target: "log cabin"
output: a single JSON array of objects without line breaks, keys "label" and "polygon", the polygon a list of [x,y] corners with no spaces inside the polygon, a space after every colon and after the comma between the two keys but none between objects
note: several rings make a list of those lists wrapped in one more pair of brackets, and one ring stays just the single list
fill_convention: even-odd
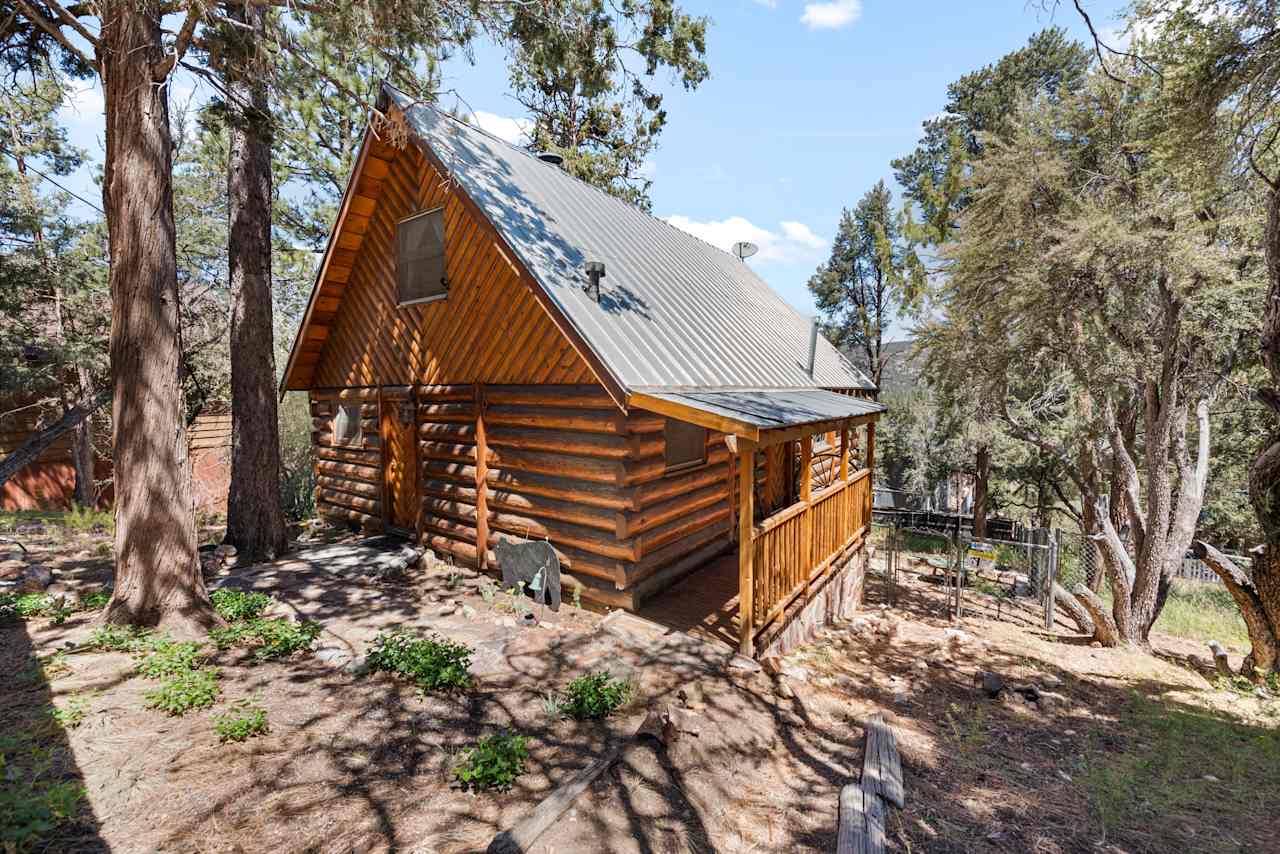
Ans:
[{"label": "log cabin", "polygon": [[493,546],[500,538],[549,540],[559,556],[566,582],[600,605],[645,612],[679,585],[677,609],[722,582],[733,594],[717,605],[733,645],[748,655],[778,649],[858,604],[866,561],[876,420],[884,410],[867,378],[741,260],[568,174],[552,156],[537,156],[385,86],[380,101],[382,132],[366,131],[281,382],[281,390],[310,394],[319,514],[333,522],[404,534],[454,561],[496,573]]}]

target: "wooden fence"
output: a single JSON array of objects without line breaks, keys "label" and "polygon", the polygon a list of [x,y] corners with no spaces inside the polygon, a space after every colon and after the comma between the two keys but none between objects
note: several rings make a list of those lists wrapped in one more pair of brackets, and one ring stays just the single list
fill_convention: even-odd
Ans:
[{"label": "wooden fence", "polygon": [[847,481],[837,481],[764,520],[752,532],[754,579],[752,600],[756,631],[763,629],[779,616],[810,583],[820,578],[830,567],[833,561],[865,531],[871,512],[870,470],[864,469],[851,475]]}]

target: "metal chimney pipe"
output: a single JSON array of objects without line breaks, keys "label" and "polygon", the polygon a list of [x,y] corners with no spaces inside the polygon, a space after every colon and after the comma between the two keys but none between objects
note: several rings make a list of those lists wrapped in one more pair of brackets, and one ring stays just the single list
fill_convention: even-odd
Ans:
[{"label": "metal chimney pipe", "polygon": [[817,345],[819,332],[819,321],[817,316],[813,316],[809,346],[808,373],[811,379],[814,377]]}]

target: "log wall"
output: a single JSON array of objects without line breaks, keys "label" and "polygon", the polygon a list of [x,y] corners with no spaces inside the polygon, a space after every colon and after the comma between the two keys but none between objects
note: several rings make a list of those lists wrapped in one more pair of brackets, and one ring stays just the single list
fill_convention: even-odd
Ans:
[{"label": "log wall", "polygon": [[[316,504],[319,515],[334,522],[355,524],[373,532],[384,528],[381,441],[379,430],[379,395],[377,389],[348,389],[340,391],[311,391],[312,439],[316,462]],[[340,403],[361,405],[361,439],[357,445],[340,445],[334,442],[332,430],[333,418]]]}]

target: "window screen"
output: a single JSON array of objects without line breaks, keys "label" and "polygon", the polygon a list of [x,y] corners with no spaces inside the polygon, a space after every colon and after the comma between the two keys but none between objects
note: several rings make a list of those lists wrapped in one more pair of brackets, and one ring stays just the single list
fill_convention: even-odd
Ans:
[{"label": "window screen", "polygon": [[334,417],[333,428],[334,443],[340,445],[361,445],[362,434],[361,421],[361,406],[357,404],[340,404]]},{"label": "window screen", "polygon": [[706,461],[707,429],[702,427],[685,422],[669,419],[665,422],[665,462],[668,470],[700,464]]},{"label": "window screen", "polygon": [[400,221],[397,231],[397,269],[399,302],[403,305],[442,297],[446,294],[448,285],[445,276],[445,243],[443,207]]}]

